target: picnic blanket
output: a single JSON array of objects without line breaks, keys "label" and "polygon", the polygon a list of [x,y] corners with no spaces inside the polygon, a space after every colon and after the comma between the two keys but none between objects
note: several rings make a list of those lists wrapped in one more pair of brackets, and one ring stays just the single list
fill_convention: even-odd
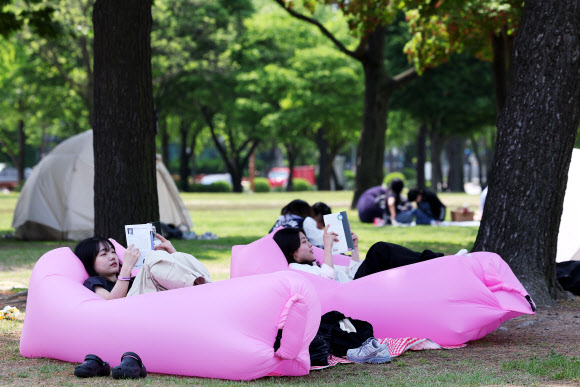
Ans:
[{"label": "picnic blanket", "polygon": [[[376,339],[381,344],[387,344],[388,346],[390,357],[393,358],[399,356],[408,350],[416,350],[414,351],[433,349],[454,349],[466,347],[466,344],[443,346],[436,343],[431,340],[424,338],[423,339],[407,337],[408,338],[388,338]],[[317,370],[326,368],[340,364],[354,363],[345,357],[338,357],[330,355],[328,359],[329,366],[311,366],[309,370]],[[283,376],[275,373],[271,373],[266,376]]]}]

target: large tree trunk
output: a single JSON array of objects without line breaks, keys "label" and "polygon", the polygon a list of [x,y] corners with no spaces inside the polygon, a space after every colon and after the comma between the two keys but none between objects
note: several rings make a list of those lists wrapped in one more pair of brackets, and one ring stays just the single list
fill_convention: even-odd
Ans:
[{"label": "large tree trunk", "polygon": [[182,119],[179,127],[181,140],[180,155],[180,187],[183,192],[189,192],[189,184],[188,180],[191,172],[189,164],[190,160],[190,155],[188,152],[188,128],[186,122]]},{"label": "large tree trunk", "polygon": [[18,184],[22,185],[24,181],[25,160],[26,140],[26,135],[24,129],[24,120],[19,118],[18,125],[18,164],[16,165],[18,174]]},{"label": "large tree trunk", "polygon": [[316,134],[315,139],[317,147],[319,151],[319,171],[317,179],[317,187],[319,191],[325,190],[330,190],[330,180],[332,165],[330,162],[329,151],[328,152],[329,144],[324,132],[324,128],[319,128]]},{"label": "large tree trunk", "polygon": [[510,86],[504,110],[498,119],[498,136],[494,165],[490,178],[485,210],[474,249],[495,252],[503,256],[537,304],[552,304],[554,299],[565,296],[555,277],[555,260],[559,227],[572,150],[580,118],[580,3],[576,0],[564,0],[557,2],[542,0],[527,0],[525,5],[521,22],[514,44],[514,55]]},{"label": "large tree trunk", "polygon": [[491,35],[491,42],[493,57],[492,61],[496,108],[496,114],[499,115],[504,107],[506,98],[508,82],[508,66],[507,68],[508,54],[506,44],[505,34],[500,31]]},{"label": "large tree trunk", "polygon": [[431,187],[433,191],[440,191],[443,187],[443,176],[441,162],[441,155],[444,143],[444,135],[440,132],[437,124],[432,122],[430,136],[431,150],[431,154],[432,174]]},{"label": "large tree trunk", "polygon": [[365,91],[364,100],[363,123],[357,153],[354,195],[350,208],[355,208],[361,194],[370,187],[378,185],[382,182],[388,107],[388,101],[394,87],[388,87],[389,79],[384,65],[385,49],[385,33],[387,29],[383,26],[378,26],[368,37],[365,55],[361,62],[363,66],[365,78]]},{"label": "large tree trunk", "polygon": [[286,187],[287,192],[294,192],[294,169],[296,162],[297,155],[297,151],[293,143],[287,143],[286,146],[287,156],[289,167],[289,172],[288,179]]},{"label": "large tree trunk", "polygon": [[[161,121],[159,125],[159,134],[161,138],[161,150],[162,160],[165,166],[169,168],[169,139],[167,123],[167,117],[165,116]],[[181,126],[181,121],[180,124]]]},{"label": "large tree trunk", "polygon": [[447,187],[450,192],[464,192],[464,173],[463,169],[464,165],[464,139],[457,136],[453,136],[448,140],[447,147],[447,155],[449,164],[449,168],[447,182]]},{"label": "large tree trunk", "polygon": [[425,173],[426,151],[426,143],[428,128],[427,130],[427,126],[424,122],[420,127],[418,133],[416,145],[417,157],[416,169],[417,175],[417,187],[421,189],[425,189]]},{"label": "large tree trunk", "polygon": [[471,136],[470,142],[471,142],[473,152],[477,162],[478,166],[478,178],[479,184],[482,189],[486,187],[483,181],[483,170],[484,166],[483,164],[483,160],[481,156],[480,147],[478,142],[475,136]]},{"label": "large tree trunk", "polygon": [[95,234],[116,239],[121,243],[125,243],[124,225],[144,223],[159,220],[158,200],[156,181],[155,126],[152,87],[150,34],[152,25],[151,0],[96,0],[93,12],[94,38],[94,75],[95,79],[94,114],[94,151],[95,171],[94,188]]}]

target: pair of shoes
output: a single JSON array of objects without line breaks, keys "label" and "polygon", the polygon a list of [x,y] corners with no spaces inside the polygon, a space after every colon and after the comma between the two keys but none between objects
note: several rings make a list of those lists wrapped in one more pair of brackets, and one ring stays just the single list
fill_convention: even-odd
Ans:
[{"label": "pair of shoes", "polygon": [[389,362],[391,361],[390,355],[386,344],[379,344],[375,338],[369,338],[363,343],[361,347],[353,349],[349,349],[347,352],[347,358],[353,362],[362,363],[370,363],[377,364]]},{"label": "pair of shoes", "polygon": [[75,367],[74,375],[78,377],[83,378],[99,376],[109,376],[111,370],[108,362],[103,362],[101,358],[97,356],[92,354],[86,355],[83,363]]},{"label": "pair of shoes", "polygon": [[132,352],[125,352],[122,356],[120,365],[112,369],[112,375],[114,379],[132,379],[145,378],[147,375],[146,367],[144,366],[140,357],[136,353]]},{"label": "pair of shoes", "polygon": [[[127,379],[136,379],[146,377],[147,373],[146,369],[142,362],[140,357],[135,352],[125,352],[122,356],[120,365],[112,369],[112,376],[116,379],[122,378]],[[101,376],[109,376],[111,373],[111,368],[109,363],[105,362],[99,357],[92,354],[86,355],[84,363],[81,364],[75,367],[74,375],[81,378]]]},{"label": "pair of shoes", "polygon": [[211,232],[205,232],[204,234],[197,236],[197,239],[202,240],[214,240],[218,239],[217,235]]},{"label": "pair of shoes", "polygon": [[386,225],[386,221],[384,219],[377,217],[373,219],[373,226],[377,227],[381,227]]}]

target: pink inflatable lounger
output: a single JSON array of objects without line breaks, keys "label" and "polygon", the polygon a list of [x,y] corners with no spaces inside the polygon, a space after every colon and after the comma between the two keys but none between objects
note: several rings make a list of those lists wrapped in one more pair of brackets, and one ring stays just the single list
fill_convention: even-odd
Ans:
[{"label": "pink inflatable lounger", "polygon": [[[304,375],[309,373],[310,362],[308,348],[318,328],[321,313],[319,300],[312,284],[297,273],[277,273],[217,282],[199,286],[142,295],[107,301],[81,285],[88,276],[80,261],[69,248],[59,248],[45,254],[34,267],[30,282],[28,301],[19,350],[24,357],[44,357],[73,362],[83,362],[86,354],[96,354],[113,366],[119,365],[123,352],[132,351],[140,355],[149,372],[237,380],[255,379],[271,373],[286,375]],[[279,350],[274,351],[274,345],[280,328],[282,333]]]},{"label": "pink inflatable lounger", "polygon": [[[533,302],[510,268],[496,253],[479,252],[463,256],[447,256],[374,274],[346,283],[341,283],[304,272],[297,272],[312,282],[320,299],[323,313],[333,310],[338,310],[347,316],[368,321],[373,325],[375,337],[411,337],[428,338],[441,345],[457,345],[481,338],[496,329],[505,321],[523,314],[535,314],[532,308]],[[270,234],[248,245],[237,245],[232,248],[231,278],[281,271],[292,271],[278,246]],[[335,256],[335,264],[347,265],[350,257]],[[320,263],[323,259],[323,250],[314,247],[315,257]]]}]

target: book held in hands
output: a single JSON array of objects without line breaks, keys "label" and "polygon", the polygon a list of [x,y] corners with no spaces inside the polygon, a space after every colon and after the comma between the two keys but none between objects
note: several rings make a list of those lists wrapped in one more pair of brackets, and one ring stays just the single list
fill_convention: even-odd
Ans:
[{"label": "book held in hands", "polygon": [[343,210],[342,212],[329,214],[323,216],[325,225],[330,225],[327,232],[333,232],[338,234],[338,240],[333,243],[332,254],[340,254],[345,252],[354,250],[354,245],[351,233],[350,225],[348,221],[347,212]]},{"label": "book held in hands", "polygon": [[155,245],[159,243],[155,243],[157,241],[161,242],[156,238],[156,230],[155,223],[159,223],[157,222],[144,224],[128,225],[125,226],[125,231],[127,243],[127,246],[134,245],[134,248],[138,248],[141,253],[139,260],[135,265],[134,268],[139,268],[143,266],[145,258],[148,252],[154,250]]}]

